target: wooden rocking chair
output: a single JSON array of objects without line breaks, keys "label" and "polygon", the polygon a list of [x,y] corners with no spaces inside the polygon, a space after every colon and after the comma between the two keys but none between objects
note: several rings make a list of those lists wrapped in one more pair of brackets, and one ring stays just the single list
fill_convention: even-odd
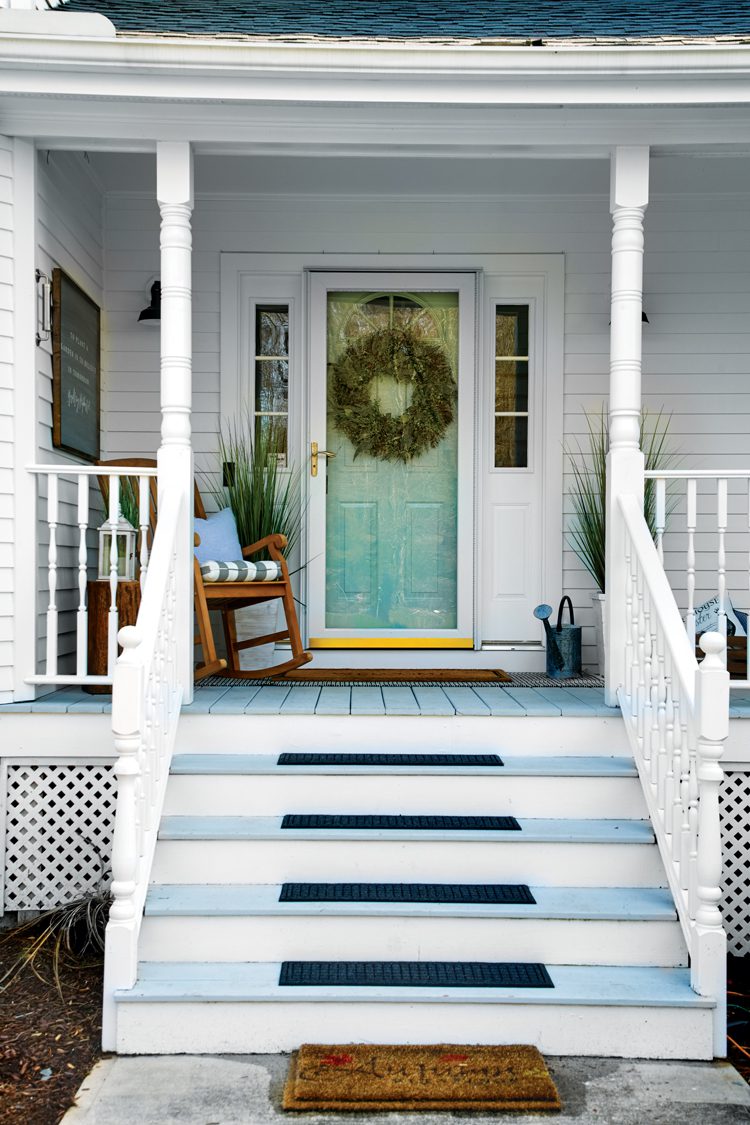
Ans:
[{"label": "wooden rocking chair", "polygon": [[[281,568],[281,578],[273,581],[258,581],[204,582],[199,562],[194,558],[194,596],[197,631],[195,641],[202,651],[202,661],[196,664],[194,675],[196,681],[211,675],[221,674],[244,679],[255,679],[282,674],[311,661],[312,655],[303,649],[287,563],[282,551],[288,542],[282,534],[273,534],[242,549],[243,558],[247,559],[262,551]],[[287,629],[238,642],[234,617],[235,610],[274,599],[281,599]],[[244,670],[240,668],[238,653],[244,649],[287,639],[291,642],[292,658],[267,668]],[[228,659],[218,657],[210,617],[210,609],[218,610],[221,614]],[[154,459],[125,458],[98,463],[102,468],[131,466],[135,469],[157,467]],[[194,490],[194,516],[206,520],[206,511],[196,483]],[[150,523],[152,534],[156,521],[156,479],[151,481],[151,502]],[[106,506],[108,502],[108,477],[104,475],[98,479]],[[135,492],[137,496],[137,474],[134,474]],[[197,547],[201,539],[196,534],[195,541]]]}]

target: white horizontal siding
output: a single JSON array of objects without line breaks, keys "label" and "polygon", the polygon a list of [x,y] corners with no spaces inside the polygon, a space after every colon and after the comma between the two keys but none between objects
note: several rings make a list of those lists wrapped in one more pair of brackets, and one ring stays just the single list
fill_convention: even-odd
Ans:
[{"label": "white horizontal siding", "polygon": [[[39,155],[37,187],[37,267],[51,278],[53,268],[60,267],[102,308],[104,287],[103,194],[84,157],[76,153],[52,152]],[[76,639],[75,610],[78,600],[77,569],[78,531],[76,524],[75,484],[61,481],[58,541],[59,554],[58,565],[59,647],[60,671],[73,672]],[[75,469],[78,459],[52,447],[52,348],[49,340],[37,348],[37,458],[39,462],[69,464]],[[38,580],[37,659],[39,670],[44,657],[46,632],[48,527],[46,521],[46,483],[40,485]],[[91,491],[91,506],[97,501],[98,491],[94,482]],[[106,319],[102,312],[102,332],[106,332]]]},{"label": "white horizontal siding", "polygon": [[[194,359],[194,437],[199,466],[214,451],[219,408],[220,256],[221,251],[409,253],[565,253],[565,429],[568,441],[585,432],[583,410],[598,411],[607,394],[609,353],[610,217],[605,193],[595,195],[480,198],[335,197],[204,195],[197,198],[193,221]],[[671,415],[672,441],[683,466],[750,466],[750,327],[750,194],[689,195],[690,176],[685,172],[686,194],[656,197],[646,219],[645,306],[651,323],[644,330],[644,397],[651,412]],[[136,327],[137,314],[147,301],[146,282],[159,271],[158,209],[149,195],[109,193],[106,202],[105,455],[154,454],[158,444],[158,333]],[[562,544],[565,589],[571,593],[581,622],[591,624],[591,581],[570,549]],[[730,565],[740,558],[733,550]]]}]

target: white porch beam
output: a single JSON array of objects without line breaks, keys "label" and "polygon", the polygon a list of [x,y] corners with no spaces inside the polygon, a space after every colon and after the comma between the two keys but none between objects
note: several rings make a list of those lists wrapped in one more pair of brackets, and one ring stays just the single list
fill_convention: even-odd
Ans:
[{"label": "white porch beam", "polygon": [[161,253],[161,444],[157,455],[159,501],[167,483],[182,490],[185,497],[182,522],[178,534],[177,575],[177,653],[179,682],[183,685],[183,700],[187,703],[192,700],[193,666],[193,458],[191,439],[192,379],[192,283],[191,279],[193,187],[193,157],[188,142],[158,142],[156,150],[157,172],[157,197],[161,219],[160,245]]},{"label": "white porch beam", "polygon": [[610,207],[613,219],[612,237],[609,414],[609,451],[607,459],[606,623],[605,694],[607,705],[617,705],[617,690],[625,681],[626,620],[624,612],[614,612],[624,605],[626,576],[624,535],[615,507],[619,495],[632,494],[643,504],[644,476],[644,458],[640,446],[641,404],[644,218],[649,196],[649,150],[647,146],[620,146],[611,154]]}]

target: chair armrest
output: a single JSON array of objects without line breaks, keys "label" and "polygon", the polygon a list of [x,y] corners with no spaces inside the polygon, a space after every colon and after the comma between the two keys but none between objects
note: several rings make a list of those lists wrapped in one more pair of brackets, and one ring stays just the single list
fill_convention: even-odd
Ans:
[{"label": "chair armrest", "polygon": [[242,553],[243,558],[248,558],[267,547],[272,559],[278,560],[283,557],[281,553],[287,544],[287,537],[281,534],[273,534],[267,536],[253,544],[243,548]]}]

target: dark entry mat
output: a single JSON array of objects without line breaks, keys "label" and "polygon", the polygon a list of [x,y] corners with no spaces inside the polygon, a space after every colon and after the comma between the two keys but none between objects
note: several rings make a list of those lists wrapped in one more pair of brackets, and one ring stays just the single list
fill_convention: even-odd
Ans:
[{"label": "dark entry mat", "polygon": [[536,901],[527,885],[506,885],[502,884],[480,885],[467,884],[377,883],[283,883],[278,901],[295,902],[424,903],[469,905],[474,904],[535,904]]},{"label": "dark entry mat", "polygon": [[438,830],[520,831],[520,825],[514,816],[390,815],[288,814],[282,818],[281,829],[346,829],[369,830],[387,829]]},{"label": "dark entry mat", "polygon": [[540,963],[487,962],[347,961],[284,961],[281,966],[279,984],[283,986],[383,986],[410,987],[503,988],[554,988],[553,983],[544,965]]},{"label": "dark entry mat", "polygon": [[451,754],[407,753],[325,753],[303,752],[284,752],[279,755],[277,764],[296,766],[308,765],[359,766],[441,766],[500,767],[504,765],[502,760],[497,754]]}]

